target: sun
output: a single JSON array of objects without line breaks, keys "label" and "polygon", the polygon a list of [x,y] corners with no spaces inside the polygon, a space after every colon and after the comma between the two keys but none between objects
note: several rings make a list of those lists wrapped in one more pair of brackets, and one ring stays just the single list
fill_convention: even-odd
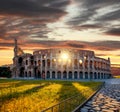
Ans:
[{"label": "sun", "polygon": [[64,60],[68,60],[69,57],[68,54],[64,53],[61,55],[61,58]]}]

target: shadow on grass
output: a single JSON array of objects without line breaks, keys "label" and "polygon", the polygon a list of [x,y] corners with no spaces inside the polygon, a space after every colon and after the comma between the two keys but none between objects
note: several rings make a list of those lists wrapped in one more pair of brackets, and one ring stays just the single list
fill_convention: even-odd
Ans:
[{"label": "shadow on grass", "polygon": [[[39,91],[40,89],[44,88],[44,87],[49,85],[49,83],[45,83],[44,85],[40,85],[27,90],[22,92],[18,92],[11,89],[10,91],[11,92],[5,95],[2,95],[1,94],[0,101],[3,105],[6,101],[12,100],[10,99],[14,98],[18,98],[22,96],[26,96],[27,95],[32,94]],[[2,94],[2,90],[1,93]]]},{"label": "shadow on grass", "polygon": [[[72,81],[70,82],[71,81],[66,82],[62,81],[64,82],[60,83],[62,86],[58,94],[59,94],[59,97],[58,102],[61,102],[59,103],[55,106],[53,108],[53,112],[71,112],[73,110],[85,100],[86,100],[86,97],[74,86]],[[59,85],[59,82],[55,82],[58,83]]]},{"label": "shadow on grass", "polygon": [[59,84],[59,82],[62,86],[58,94],[59,94],[59,97],[58,102],[61,102],[59,103],[55,106],[53,108],[53,112],[70,112],[75,109],[75,108],[81,104],[86,100],[87,100],[88,97],[93,94],[93,92],[97,90],[98,86],[102,83],[90,82],[82,82],[68,81],[64,81],[60,83],[61,82],[57,81],[55,82]]}]

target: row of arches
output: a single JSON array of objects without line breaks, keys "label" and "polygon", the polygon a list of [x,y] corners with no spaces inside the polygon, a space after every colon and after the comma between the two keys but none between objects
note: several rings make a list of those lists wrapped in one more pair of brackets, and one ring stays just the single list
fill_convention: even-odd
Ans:
[{"label": "row of arches", "polygon": [[[98,73],[94,72],[95,73],[91,72],[90,73],[86,72],[84,74],[81,70],[80,72],[74,71],[75,72],[69,71],[70,72],[64,71],[65,72],[57,71],[58,72],[52,71],[53,72],[47,71],[45,74],[45,71],[42,71],[42,73],[39,71],[37,71],[37,73],[33,75],[33,77],[38,78],[54,79],[106,79],[111,77],[110,74],[103,73],[99,73],[98,71]],[[26,71],[24,77],[31,77],[32,75],[31,76],[31,71],[27,72]]]},{"label": "row of arches", "polygon": [[[97,70],[108,70],[110,67],[111,66],[107,63],[101,61],[101,62],[89,60],[89,62],[86,58],[84,61],[81,59],[68,59],[70,60],[66,61],[66,66],[67,64],[68,68],[72,68],[72,62],[74,64],[74,68],[76,69],[81,68],[83,68],[83,63],[84,65],[84,66],[87,70],[88,68],[88,67],[92,69],[93,68]],[[44,67],[47,66],[48,68],[52,66],[52,67],[56,66],[56,62],[58,67],[60,63],[61,66],[61,61],[58,59],[48,59],[44,60],[46,59],[41,60],[37,60],[31,59],[29,63],[30,63],[30,65],[40,66]],[[21,58],[20,57],[18,62],[21,64],[23,59]],[[26,60],[26,65],[28,65],[28,60]]]}]

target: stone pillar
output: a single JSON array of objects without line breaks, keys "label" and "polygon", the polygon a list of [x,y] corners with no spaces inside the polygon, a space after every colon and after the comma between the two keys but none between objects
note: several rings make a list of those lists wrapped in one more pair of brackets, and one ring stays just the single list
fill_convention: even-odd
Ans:
[{"label": "stone pillar", "polygon": [[88,68],[88,79],[90,79],[90,57],[88,55],[88,66],[87,64]]},{"label": "stone pillar", "polygon": [[98,72],[96,72],[96,79],[98,79]]},{"label": "stone pillar", "polygon": [[74,79],[74,71],[72,71],[72,79]]},{"label": "stone pillar", "polygon": [[50,66],[51,76],[52,74],[52,53],[50,53]]},{"label": "stone pillar", "polygon": [[100,80],[101,78],[101,72],[99,72],[100,74]]},{"label": "stone pillar", "polygon": [[50,79],[52,79],[52,71],[50,71]]},{"label": "stone pillar", "polygon": [[45,78],[47,78],[47,69],[48,71],[47,66],[47,54],[45,54],[45,59],[44,57],[45,61]]},{"label": "stone pillar", "polygon": [[42,67],[43,69],[42,64],[42,56],[38,57],[40,58],[40,62],[41,62],[40,67],[41,71],[40,69],[41,72],[41,76],[42,74],[42,69],[43,71]]},{"label": "stone pillar", "polygon": [[80,79],[79,74],[79,69],[77,72],[77,79]]},{"label": "stone pillar", "polygon": [[57,79],[57,73],[55,69],[55,79]]},{"label": "stone pillar", "polygon": [[85,79],[85,64],[84,55],[83,53],[82,61],[82,65],[83,71],[82,69],[83,75],[83,79]]},{"label": "stone pillar", "polygon": [[95,79],[94,75],[95,71],[94,64],[94,57],[92,57],[92,69],[93,75],[93,79]]},{"label": "stone pillar", "polygon": [[68,71],[66,71],[67,73],[67,80],[68,78]]}]

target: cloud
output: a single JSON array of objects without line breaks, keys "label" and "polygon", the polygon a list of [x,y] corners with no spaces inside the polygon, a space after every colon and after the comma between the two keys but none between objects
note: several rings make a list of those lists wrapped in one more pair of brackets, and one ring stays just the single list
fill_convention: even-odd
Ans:
[{"label": "cloud", "polygon": [[4,47],[6,48],[0,47],[0,50],[10,50],[10,48]]},{"label": "cloud", "polygon": [[110,35],[116,36],[120,36],[120,28],[113,28],[105,32],[105,34]]},{"label": "cloud", "polygon": [[0,34],[0,38],[6,40],[10,40],[14,38],[18,38],[22,40],[24,37],[24,39],[35,38],[35,37],[40,38],[48,38],[47,35],[50,31],[50,30],[47,26],[48,23],[56,22],[57,21],[66,14],[68,14],[62,9],[64,8],[69,4],[69,0],[62,0],[58,2],[58,0],[20,0],[21,1],[15,0],[0,0],[0,28],[1,26]]},{"label": "cloud", "polygon": [[[25,16],[32,17],[30,16],[34,17],[45,16],[47,17],[49,15],[50,17],[54,15],[58,16],[59,17],[63,14],[65,14],[65,12],[57,8],[51,7],[47,7],[43,4],[45,4],[45,2],[37,0],[36,1],[28,0],[19,0],[21,1],[15,0],[1,0],[0,3],[0,14],[7,15],[23,16],[27,17]],[[46,4],[49,1],[47,0]]]},{"label": "cloud", "polygon": [[[77,12],[77,14],[73,14],[66,22],[67,25],[72,26],[73,29],[76,30],[83,31],[81,30],[92,29],[97,29],[100,31],[97,33],[102,34],[104,34],[105,31],[110,29],[112,26],[112,28],[116,28],[117,27],[116,24],[119,26],[120,26],[120,1],[118,0],[112,1],[114,0],[98,0],[100,1],[94,0],[76,0],[72,3],[77,7],[74,9],[74,7],[72,12],[74,12],[74,10],[77,10],[75,13]],[[117,36],[116,34],[115,36]]]},{"label": "cloud", "polygon": [[48,40],[50,41],[46,41],[40,40],[42,41],[36,40],[27,40],[27,42],[26,42],[22,45],[28,47],[32,45],[33,45],[33,46],[38,48],[39,50],[39,46],[42,46],[44,48],[50,48],[65,47],[70,48],[85,49],[92,50],[107,51],[120,50],[120,41],[96,41],[92,42],[78,41],[54,41]]}]

